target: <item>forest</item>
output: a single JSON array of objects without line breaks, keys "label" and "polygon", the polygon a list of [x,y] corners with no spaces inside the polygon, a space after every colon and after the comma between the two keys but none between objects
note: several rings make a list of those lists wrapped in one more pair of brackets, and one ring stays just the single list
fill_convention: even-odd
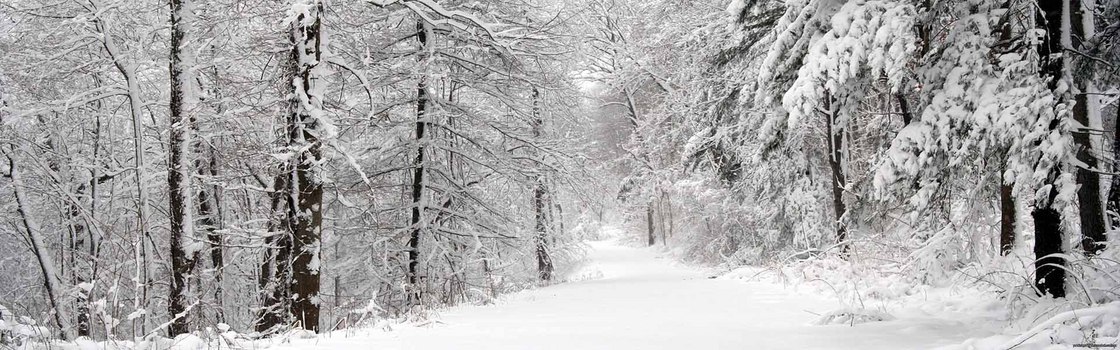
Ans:
[{"label": "forest", "polygon": [[[682,299],[710,299],[734,304],[769,290],[798,313],[787,330],[838,348],[1072,349],[1120,342],[1120,124],[1120,0],[0,0],[0,243],[0,349],[267,349],[284,343],[299,349],[370,349],[299,341],[369,330],[440,339],[439,323],[454,330],[454,311],[553,304],[560,310],[581,303],[605,311],[633,297],[650,302],[619,319],[640,322],[645,309],[665,307],[664,317],[757,329],[786,314],[710,313]],[[914,327],[931,342],[869,345],[817,333],[842,328],[891,335]],[[612,330],[603,342],[543,348],[683,348],[675,343],[618,343]],[[537,345],[469,346],[403,344],[401,349],[526,349]],[[964,334],[909,323],[916,308],[926,318],[953,322]],[[712,341],[717,326],[662,336]],[[548,324],[520,337],[547,344]],[[509,315],[510,324],[538,320],[549,312]],[[586,286],[579,298],[552,300],[548,295]],[[639,288],[626,278],[635,276],[666,282]],[[614,294],[589,287],[594,281],[616,283]],[[563,322],[594,323],[586,312]],[[707,348],[751,348],[714,342]]]}]

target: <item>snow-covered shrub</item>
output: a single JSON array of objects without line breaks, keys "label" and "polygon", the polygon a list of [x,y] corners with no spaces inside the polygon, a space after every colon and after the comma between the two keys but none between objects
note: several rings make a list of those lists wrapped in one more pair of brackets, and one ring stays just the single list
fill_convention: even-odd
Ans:
[{"label": "snow-covered shrub", "polygon": [[823,315],[814,323],[817,325],[853,325],[862,323],[877,322],[893,320],[894,316],[878,310],[872,310],[845,308],[846,309],[834,310]]},{"label": "snow-covered shrub", "polygon": [[15,321],[14,317],[8,309],[0,303],[0,345],[5,345],[13,341],[12,329],[12,325]]},{"label": "snow-covered shrub", "polygon": [[28,344],[52,340],[52,330],[48,327],[39,325],[37,321],[27,316],[17,316],[8,308],[0,303],[0,349],[9,346],[18,347]]}]

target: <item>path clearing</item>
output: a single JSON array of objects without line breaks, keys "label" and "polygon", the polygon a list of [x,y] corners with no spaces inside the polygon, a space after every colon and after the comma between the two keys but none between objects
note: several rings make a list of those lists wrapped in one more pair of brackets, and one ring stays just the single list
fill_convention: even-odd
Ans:
[{"label": "path clearing", "polygon": [[601,270],[603,278],[562,284],[510,295],[496,305],[455,307],[441,312],[440,323],[425,327],[399,326],[394,331],[366,330],[346,337],[338,333],[311,340],[302,340],[280,348],[321,349],[421,350],[518,349],[799,349],[926,349],[960,342],[976,333],[963,323],[939,319],[907,319],[850,326],[810,326],[819,314],[839,308],[840,304],[826,298],[793,294],[776,285],[707,278],[702,272],[670,263],[651,250],[623,247],[609,241],[591,243],[591,264]]}]

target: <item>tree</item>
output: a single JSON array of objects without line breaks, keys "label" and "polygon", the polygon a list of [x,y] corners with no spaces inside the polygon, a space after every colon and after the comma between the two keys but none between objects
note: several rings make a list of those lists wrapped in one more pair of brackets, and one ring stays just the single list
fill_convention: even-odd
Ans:
[{"label": "tree", "polygon": [[[420,256],[420,242],[424,226],[426,222],[424,218],[425,209],[425,186],[424,178],[426,171],[425,154],[428,141],[426,134],[429,122],[425,119],[431,117],[427,114],[429,101],[428,94],[427,77],[420,77],[417,84],[415,133],[416,153],[413,165],[411,190],[412,206],[410,225],[410,234],[408,242],[408,277],[410,305],[414,306],[420,305],[422,298],[418,269]],[[416,36],[419,44],[417,61],[424,63],[431,51],[427,40],[433,29],[425,22],[421,20],[416,23]]]},{"label": "tree", "polygon": [[[1035,224],[1035,283],[1040,293],[1057,298],[1065,297],[1065,259],[1059,255],[1063,253],[1063,241],[1065,237],[1060,209],[1062,204],[1057,199],[1063,175],[1062,158],[1055,158],[1043,163],[1038,167],[1046,173],[1042,188],[1036,195],[1036,205],[1031,214]],[[1063,80],[1068,82],[1069,78],[1063,51],[1064,44],[1069,42],[1068,2],[1039,0],[1038,4],[1037,23],[1046,33],[1038,43],[1037,48],[1039,58],[1039,73],[1046,81],[1048,89],[1055,95],[1059,110],[1046,126],[1049,132],[1068,137],[1062,127],[1063,122],[1062,105],[1068,102]]]},{"label": "tree", "polygon": [[[543,171],[537,170],[533,192],[533,204],[535,223],[535,242],[539,279],[546,282],[551,280],[554,268],[548,247],[550,226],[550,213],[552,209],[547,200],[548,192],[545,182]],[[539,89],[533,87],[532,96],[532,117],[531,124],[533,140],[539,142],[542,137],[544,122],[539,104],[541,98]]]},{"label": "tree", "polygon": [[193,273],[198,257],[199,250],[197,246],[201,244],[194,235],[192,183],[193,147],[192,132],[196,130],[194,117],[196,102],[193,73],[194,61],[189,44],[194,38],[190,28],[194,21],[192,0],[171,0],[171,43],[170,80],[171,90],[170,111],[168,177],[170,228],[171,280],[168,301],[168,312],[173,318],[168,328],[169,335],[174,336],[189,332],[190,322],[188,315],[190,299],[196,298],[189,290],[190,285],[189,276]]},{"label": "tree", "polygon": [[[1101,127],[1100,113],[1097,93],[1091,75],[1072,73],[1075,58],[1070,64],[1070,79],[1074,85],[1072,118],[1081,128],[1072,132],[1073,141],[1077,148],[1075,157],[1081,164],[1076,174],[1076,181],[1079,185],[1078,190],[1078,209],[1080,216],[1082,251],[1089,256],[1097,255],[1105,246],[1107,239],[1105,235],[1107,225],[1104,204],[1101,192],[1101,167],[1096,155],[1103,153],[1098,148],[1101,144],[1094,135]],[[1078,52],[1087,51],[1087,38],[1093,38],[1095,30],[1093,9],[1090,1],[1078,1],[1070,6],[1069,25],[1067,29],[1070,42],[1062,45]]]},{"label": "tree", "polygon": [[29,207],[30,205],[28,196],[24,190],[24,183],[16,162],[11,153],[12,151],[4,148],[0,148],[8,162],[7,176],[11,181],[12,188],[23,228],[31,244],[32,251],[37,259],[46,293],[51,306],[54,320],[64,338],[69,338],[70,323],[64,312],[62,300],[63,294],[56,263],[44,241],[39,225],[31,215]]},{"label": "tree", "polygon": [[290,171],[287,220],[288,229],[291,236],[291,258],[290,313],[299,327],[319,333],[319,306],[323,196],[322,145],[334,132],[332,124],[327,120],[323,106],[323,77],[325,69],[322,42],[322,28],[323,3],[319,0],[298,0],[293,4],[290,34],[291,47],[289,62],[292,93],[288,123],[288,151],[292,152],[291,163],[287,166]]},{"label": "tree", "polygon": [[[849,249],[849,218],[852,214],[843,195],[852,190],[848,175],[853,162],[852,150],[858,146],[850,144],[861,126],[859,117],[861,104],[868,99],[874,83],[883,82],[893,96],[902,89],[908,66],[912,62],[919,40],[915,36],[916,9],[907,3],[887,2],[846,3],[835,9],[819,2],[809,1],[787,7],[786,12],[778,22],[772,35],[773,43],[769,49],[758,83],[762,88],[756,100],[761,104],[780,96],[784,113],[776,113],[764,124],[762,132],[768,142],[802,142],[805,119],[819,111],[824,115],[824,136],[831,177],[828,181],[832,190],[835,238],[841,254],[846,255]],[[782,74],[792,75],[792,81],[785,86]],[[805,53],[798,63],[801,51]]]},{"label": "tree", "polygon": [[[574,92],[563,58],[568,44],[556,31],[568,24],[555,2],[526,0],[507,7],[494,2],[378,1],[339,5],[338,21],[324,22],[324,2],[308,0],[261,4],[172,2],[173,25],[167,31],[167,10],[123,0],[54,3],[46,0],[14,0],[4,5],[13,24],[0,44],[10,54],[0,58],[7,100],[1,144],[15,161],[25,219],[38,225],[44,257],[55,261],[54,298],[48,298],[42,272],[17,209],[0,212],[0,232],[0,251],[0,270],[15,283],[0,285],[0,293],[19,297],[10,302],[36,315],[74,321],[76,335],[99,339],[183,333],[205,324],[227,323],[235,330],[253,327],[265,334],[299,326],[320,332],[320,324],[344,326],[348,311],[374,300],[387,316],[399,316],[413,307],[485,301],[491,296],[528,286],[541,278],[537,247],[537,212],[545,225],[543,242],[556,268],[577,258],[576,238],[565,235],[564,215],[559,210],[583,165],[569,157],[579,143],[562,132],[572,127]],[[423,148],[419,203],[411,197],[417,148]],[[414,26],[396,26],[401,20],[425,26],[423,50],[416,50]],[[539,174],[544,192],[539,208],[531,201]],[[531,88],[539,88],[539,111],[533,114]],[[157,168],[168,170],[168,181],[151,181]],[[407,246],[412,232],[416,234],[410,272]],[[13,193],[7,177],[0,179],[0,192]],[[549,122],[534,136],[532,120]],[[489,293],[474,293],[471,286],[487,286]],[[324,33],[341,32],[328,42]],[[416,143],[417,124],[425,128]]]}]

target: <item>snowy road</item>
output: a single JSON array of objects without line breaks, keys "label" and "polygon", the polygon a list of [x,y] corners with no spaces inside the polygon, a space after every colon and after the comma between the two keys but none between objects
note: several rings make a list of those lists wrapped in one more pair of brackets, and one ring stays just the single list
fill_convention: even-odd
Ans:
[{"label": "snowy road", "polygon": [[819,314],[840,308],[833,300],[790,293],[775,285],[708,278],[701,272],[672,264],[650,250],[622,247],[609,242],[593,242],[590,265],[602,272],[603,278],[562,284],[516,294],[504,299],[496,305],[457,307],[441,312],[440,323],[424,327],[397,327],[392,331],[369,330],[345,336],[338,333],[283,346],[304,349],[489,349],[799,349],[924,349],[961,342],[973,332],[964,323],[935,319],[908,319],[851,326],[810,326]]}]

